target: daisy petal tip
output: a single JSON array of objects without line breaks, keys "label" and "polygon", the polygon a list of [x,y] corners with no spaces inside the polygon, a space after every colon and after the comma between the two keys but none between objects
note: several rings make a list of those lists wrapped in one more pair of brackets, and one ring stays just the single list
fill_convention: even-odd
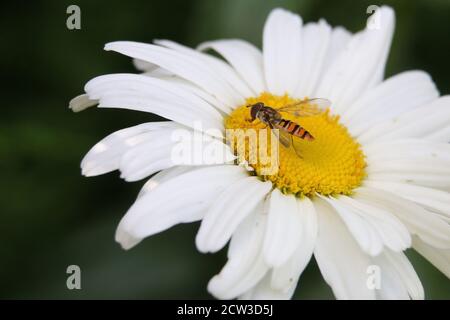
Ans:
[{"label": "daisy petal tip", "polygon": [[211,279],[208,284],[207,287],[208,292],[216,298],[222,300],[231,299],[232,297],[227,296],[225,292],[224,291],[224,284],[221,280],[220,276],[217,275],[212,278]]},{"label": "daisy petal tip", "polygon": [[84,110],[90,107],[95,106],[98,102],[98,100],[90,99],[87,94],[82,94],[73,98],[69,103],[69,108],[74,112],[79,112]]},{"label": "daisy petal tip", "polygon": [[205,241],[203,241],[201,234],[200,237],[198,232],[197,235],[195,239],[195,243],[197,250],[204,254],[208,253],[209,250],[208,249],[206,245],[205,246]]},{"label": "daisy petal tip", "polygon": [[101,173],[97,173],[95,167],[93,167],[92,163],[83,160],[80,166],[81,172],[81,174],[85,177],[90,177],[99,175]]},{"label": "daisy petal tip", "polygon": [[124,230],[119,226],[117,230],[116,229],[115,240],[118,244],[119,243],[124,250],[128,250],[135,246],[143,240],[135,237],[128,232]]}]

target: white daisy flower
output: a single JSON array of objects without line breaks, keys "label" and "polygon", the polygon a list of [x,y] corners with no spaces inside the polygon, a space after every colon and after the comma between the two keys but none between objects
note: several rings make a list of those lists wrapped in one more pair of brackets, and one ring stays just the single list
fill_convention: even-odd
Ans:
[{"label": "white daisy flower", "polygon": [[[262,51],[244,40],[232,39],[205,42],[195,50],[167,40],[159,40],[152,44],[117,42],[107,44],[105,49],[131,56],[143,74],[111,74],[98,77],[88,82],[84,94],[70,101],[74,112],[95,105],[108,108],[123,108],[154,113],[171,121],[146,123],[113,133],[94,146],[80,164],[84,175],[93,176],[119,169],[124,180],[136,181],[154,174],[118,226],[116,240],[127,250],[146,238],[179,223],[202,221],[195,242],[201,252],[217,252],[228,244],[228,262],[209,283],[208,291],[217,298],[287,299],[292,297],[302,272],[313,255],[324,278],[338,299],[424,299],[423,287],[404,251],[412,247],[450,278],[450,144],[450,98],[439,94],[430,76],[422,71],[406,71],[383,81],[384,70],[394,28],[394,11],[388,7],[381,7],[372,17],[378,26],[353,34],[341,27],[331,27],[325,20],[304,24],[299,16],[281,9],[271,11],[264,27]],[[183,128],[196,131],[195,123],[200,121],[204,128],[215,128],[214,150],[225,147],[224,129],[262,129],[262,122],[249,122],[249,105],[260,102],[275,109],[306,97],[329,99],[332,103],[328,113],[297,119],[316,138],[312,144],[302,140],[302,157],[298,156],[291,148],[279,148],[279,171],[273,175],[264,175],[260,164],[249,164],[253,171],[229,162],[229,153],[220,164],[174,165],[171,157],[175,142],[169,138],[175,129]],[[369,279],[374,266],[381,271],[380,286],[372,286]],[[237,149],[237,156],[246,157],[248,149]],[[214,50],[222,59],[204,52]]]}]

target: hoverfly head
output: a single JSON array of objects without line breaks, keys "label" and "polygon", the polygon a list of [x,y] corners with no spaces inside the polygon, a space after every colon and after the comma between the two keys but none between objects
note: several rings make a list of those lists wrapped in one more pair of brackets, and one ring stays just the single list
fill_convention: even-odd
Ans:
[{"label": "hoverfly head", "polygon": [[258,102],[258,103],[251,105],[246,106],[249,108],[251,108],[250,112],[251,118],[251,122],[253,122],[256,118],[258,113],[264,106],[265,105],[261,102]]}]

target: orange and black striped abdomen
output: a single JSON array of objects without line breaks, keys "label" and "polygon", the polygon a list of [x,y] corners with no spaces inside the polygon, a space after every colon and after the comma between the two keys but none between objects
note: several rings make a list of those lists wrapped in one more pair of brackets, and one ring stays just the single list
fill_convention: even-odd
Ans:
[{"label": "orange and black striped abdomen", "polygon": [[314,138],[308,131],[298,124],[292,121],[284,119],[282,119],[278,122],[277,126],[278,124],[279,129],[284,130],[290,134],[296,137],[309,141],[313,141],[315,139]]}]

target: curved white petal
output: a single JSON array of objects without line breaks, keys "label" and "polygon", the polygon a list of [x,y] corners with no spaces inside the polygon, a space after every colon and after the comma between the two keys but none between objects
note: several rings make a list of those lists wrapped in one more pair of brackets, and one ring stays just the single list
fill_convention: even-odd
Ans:
[{"label": "curved white petal", "polygon": [[433,142],[420,139],[402,139],[404,140],[383,141],[362,146],[369,162],[368,169],[369,175],[372,180],[392,181],[409,183],[432,187],[445,187],[450,186],[450,145],[443,143]]},{"label": "curved white petal", "polygon": [[325,20],[321,20],[317,23],[307,23],[302,29],[302,41],[301,64],[299,83],[294,93],[294,97],[313,97],[317,84],[323,71],[323,65],[324,65],[331,36],[331,28]]},{"label": "curved white petal", "polygon": [[322,197],[325,201],[329,203],[344,222],[348,229],[363,251],[372,256],[378,255],[383,250],[383,242],[379,233],[373,225],[363,217],[361,216],[360,212],[351,207],[347,206],[341,201],[328,197]]},{"label": "curved white petal", "polygon": [[439,94],[430,76],[426,73],[422,71],[407,71],[394,76],[381,83],[370,90],[366,92],[353,103],[349,107],[342,115],[342,121],[351,129],[351,133],[356,136],[363,134],[376,124],[393,119],[407,111],[409,111],[434,100],[438,98]]},{"label": "curved white petal", "polygon": [[420,280],[412,265],[409,260],[403,252],[392,252],[388,250],[383,253],[397,271],[398,275],[403,282],[410,296],[414,300],[424,300],[424,290]]},{"label": "curved white petal", "polygon": [[115,51],[131,57],[140,59],[157,65],[181,77],[194,83],[216,97],[227,106],[223,111],[230,112],[232,107],[238,104],[240,100],[233,88],[208,65],[201,59],[185,53],[155,45],[126,41],[119,41],[106,44],[104,50],[111,51]]},{"label": "curved white petal", "polygon": [[386,258],[384,252],[379,255],[373,258],[373,265],[369,275],[367,276],[374,280],[371,284],[374,288],[376,293],[377,299],[384,300],[409,300],[410,298],[407,290],[402,280],[399,276],[397,271],[392,264]]},{"label": "curved white petal", "polygon": [[390,47],[395,22],[394,11],[389,7],[383,6],[374,13],[371,18],[379,21],[379,28],[375,28],[367,29],[353,36],[343,52],[342,51],[333,63],[328,69],[318,87],[317,94],[318,97],[324,97],[332,101],[332,105],[331,109],[338,114],[342,113],[354,101],[363,93],[381,81],[388,51]]},{"label": "curved white petal", "polygon": [[190,92],[195,95],[202,99],[212,106],[214,106],[221,114],[225,115],[226,113],[221,111],[227,109],[226,105],[215,97],[201,88],[195,84],[191,82],[176,75],[170,73],[166,70],[158,67],[158,68],[152,71],[147,72],[142,74],[154,78],[158,78],[175,84],[182,89],[186,91]]},{"label": "curved white petal", "polygon": [[447,250],[439,249],[429,245],[417,237],[413,237],[413,248],[429,261],[438,269],[450,279],[450,251],[448,248]]},{"label": "curved white petal", "polygon": [[[361,133],[358,139],[361,143],[366,144],[394,140],[415,138],[416,139],[424,139],[436,142],[448,142],[450,139],[450,135],[445,135],[450,129],[450,96],[443,96],[413,110],[402,114],[376,125]],[[411,92],[408,92],[409,95],[415,95]]]},{"label": "curved white petal", "polygon": [[292,255],[299,244],[302,234],[302,220],[298,211],[298,207],[296,199],[294,195],[283,195],[277,188],[271,192],[269,200],[268,219],[266,232],[263,247],[263,251],[266,263],[272,267],[278,267],[284,264]]},{"label": "curved white petal", "polygon": [[330,198],[323,198],[333,206],[347,225],[349,229],[364,251],[373,256],[377,255],[382,251],[384,246],[396,252],[403,251],[411,246],[411,238],[408,230],[397,217],[386,211],[366,204],[358,200],[357,194],[352,198],[341,195],[338,199]]},{"label": "curved white petal", "polygon": [[138,199],[148,192],[156,188],[162,183],[187,172],[198,169],[198,167],[192,166],[176,166],[163,170],[162,170],[150,178],[142,187],[137,197]]},{"label": "curved white petal", "polygon": [[263,65],[263,60],[261,51],[250,43],[239,39],[226,39],[222,40],[210,41],[202,43],[198,47],[199,50],[213,49],[223,56],[234,68],[241,78],[245,80],[247,84],[253,91],[256,96],[262,92],[266,91],[266,88],[264,80]]},{"label": "curved white petal", "polygon": [[251,213],[264,198],[270,190],[272,186],[271,182],[261,182],[258,178],[251,176],[236,182],[228,187],[215,200],[211,205],[202,222],[196,237],[196,244],[199,251],[204,252],[215,252],[221,249],[228,241],[238,225]]},{"label": "curved white petal", "polygon": [[292,95],[298,86],[301,72],[300,68],[301,64],[301,42],[302,22],[301,18],[297,15],[282,9],[277,8],[271,11],[266,21],[263,33],[263,48],[264,70],[265,78],[269,92],[279,95],[287,93]]},{"label": "curved white petal", "polygon": [[367,271],[372,262],[369,256],[362,251],[353,237],[349,232],[346,226],[340,219],[337,213],[328,205],[323,201],[318,200],[315,204],[318,220],[318,235],[314,255],[320,270],[325,280],[331,287],[337,299],[375,299],[375,292],[367,287],[367,280],[368,276]]},{"label": "curved white petal", "polygon": [[82,94],[73,98],[69,103],[69,108],[74,112],[79,112],[84,110],[97,104],[98,104],[98,100],[94,100],[89,98],[87,94]]},{"label": "curved white petal", "polygon": [[182,128],[181,126],[171,121],[165,121],[159,122],[146,123],[117,131],[109,135],[93,146],[83,159],[81,163],[82,174],[86,176],[93,176],[103,174],[118,169],[120,164],[120,160],[127,151],[138,145],[165,134],[168,129]]},{"label": "curved white petal", "polygon": [[[229,259],[218,275],[214,276],[208,284],[208,291],[216,297],[222,299],[232,299],[241,295],[255,286],[264,276],[268,269],[264,262],[263,256],[261,250],[266,221],[266,215],[261,214],[261,212],[255,211],[255,213],[247,217],[239,226],[233,235],[232,243],[235,243],[236,247],[233,254],[229,254]],[[258,210],[262,211],[262,203]],[[233,240],[236,236],[239,240]]]},{"label": "curved white petal", "polygon": [[169,40],[155,40],[154,42],[159,45],[169,48],[193,57],[197,59],[202,60],[212,69],[215,71],[216,75],[224,79],[227,84],[233,89],[235,97],[235,101],[236,105],[244,103],[246,97],[252,96],[252,92],[247,84],[241,79],[233,68],[222,60],[210,55],[201,52],[188,47]]},{"label": "curved white petal", "polygon": [[373,206],[381,208],[394,214],[400,219],[412,234],[416,234],[424,241],[429,244],[439,248],[450,248],[450,225],[438,216],[431,213],[422,207],[408,200],[403,199],[383,190],[365,187],[361,187],[356,190],[359,200],[364,201]]},{"label": "curved white petal", "polygon": [[450,126],[445,126],[441,128],[436,130],[433,132],[428,134],[425,138],[433,141],[444,142],[450,142]]},{"label": "curved white petal", "polygon": [[133,59],[132,61],[135,68],[140,71],[143,72],[151,72],[159,68],[156,64],[150,63],[143,60],[137,59]]},{"label": "curved white petal", "polygon": [[374,258],[374,264],[380,267],[381,274],[380,275],[380,288],[377,293],[381,299],[409,299],[420,300],[424,299],[424,290],[420,280],[411,263],[403,252],[394,252],[386,250],[381,254]]},{"label": "curved white petal", "polygon": [[[237,181],[243,179],[247,176],[246,172],[240,167],[232,165],[225,165],[198,169],[177,176],[167,181],[162,182],[158,187],[138,198],[122,219],[117,229],[116,236],[116,241],[120,243],[126,249],[130,248],[129,238],[137,239],[141,239],[165,230],[176,224],[195,221],[202,218],[207,208],[211,205],[212,199],[218,195],[223,189]],[[132,245],[136,244],[135,240]]]},{"label": "curved white petal", "polygon": [[273,269],[271,283],[271,287],[275,290],[282,292],[288,292],[293,291],[292,286],[295,290],[296,285],[301,274],[309,262],[313,253],[316,241],[317,233],[317,219],[315,209],[313,203],[306,197],[302,199],[297,199],[298,213],[301,219],[301,237],[300,242],[292,256],[284,265]]},{"label": "curved white petal", "polygon": [[[348,44],[352,37],[352,33],[351,33],[343,27],[340,26],[333,28],[330,36],[328,48],[326,55],[324,59],[323,71],[325,72],[334,62],[341,54],[347,48]],[[322,80],[323,75],[321,75]],[[318,95],[313,95],[316,96]]]},{"label": "curved white petal", "polygon": [[280,290],[273,288],[271,282],[272,272],[268,272],[260,282],[253,288],[239,297],[240,299],[247,300],[286,300],[291,299],[295,291],[297,283],[291,283],[286,290]]},{"label": "curved white petal", "polygon": [[380,209],[366,204],[358,200],[357,194],[352,198],[345,196],[340,196],[337,200],[343,203],[349,208],[351,208],[372,225],[383,243],[386,247],[396,252],[400,252],[405,250],[411,246],[411,237],[409,232],[405,225],[394,215],[389,212]]},{"label": "curved white petal", "polygon": [[200,122],[206,129],[215,128],[223,129],[223,116],[212,106],[199,97],[174,83],[167,81],[142,75],[132,74],[112,74],[97,77],[91,80],[86,84],[85,89],[91,99],[99,99],[99,107],[122,108],[150,112],[154,113],[190,127],[194,127],[196,122]]},{"label": "curved white petal", "polygon": [[400,140],[384,141],[372,143],[363,146],[364,152],[370,159],[370,161],[376,161],[410,159],[418,159],[431,161],[435,160],[450,161],[450,145],[445,143],[432,142],[422,139],[402,139]]},{"label": "curved white petal", "polygon": [[121,177],[128,181],[136,181],[144,178],[158,171],[178,165],[198,166],[203,165],[213,165],[230,163],[235,157],[228,145],[209,136],[188,130],[179,131],[171,130],[166,130],[146,142],[129,149],[122,157],[120,163],[119,168],[121,172]]},{"label": "curved white petal", "polygon": [[436,211],[445,216],[450,217],[450,193],[435,189],[404,183],[381,181],[366,180],[364,183],[365,186],[388,191],[432,210]]}]

